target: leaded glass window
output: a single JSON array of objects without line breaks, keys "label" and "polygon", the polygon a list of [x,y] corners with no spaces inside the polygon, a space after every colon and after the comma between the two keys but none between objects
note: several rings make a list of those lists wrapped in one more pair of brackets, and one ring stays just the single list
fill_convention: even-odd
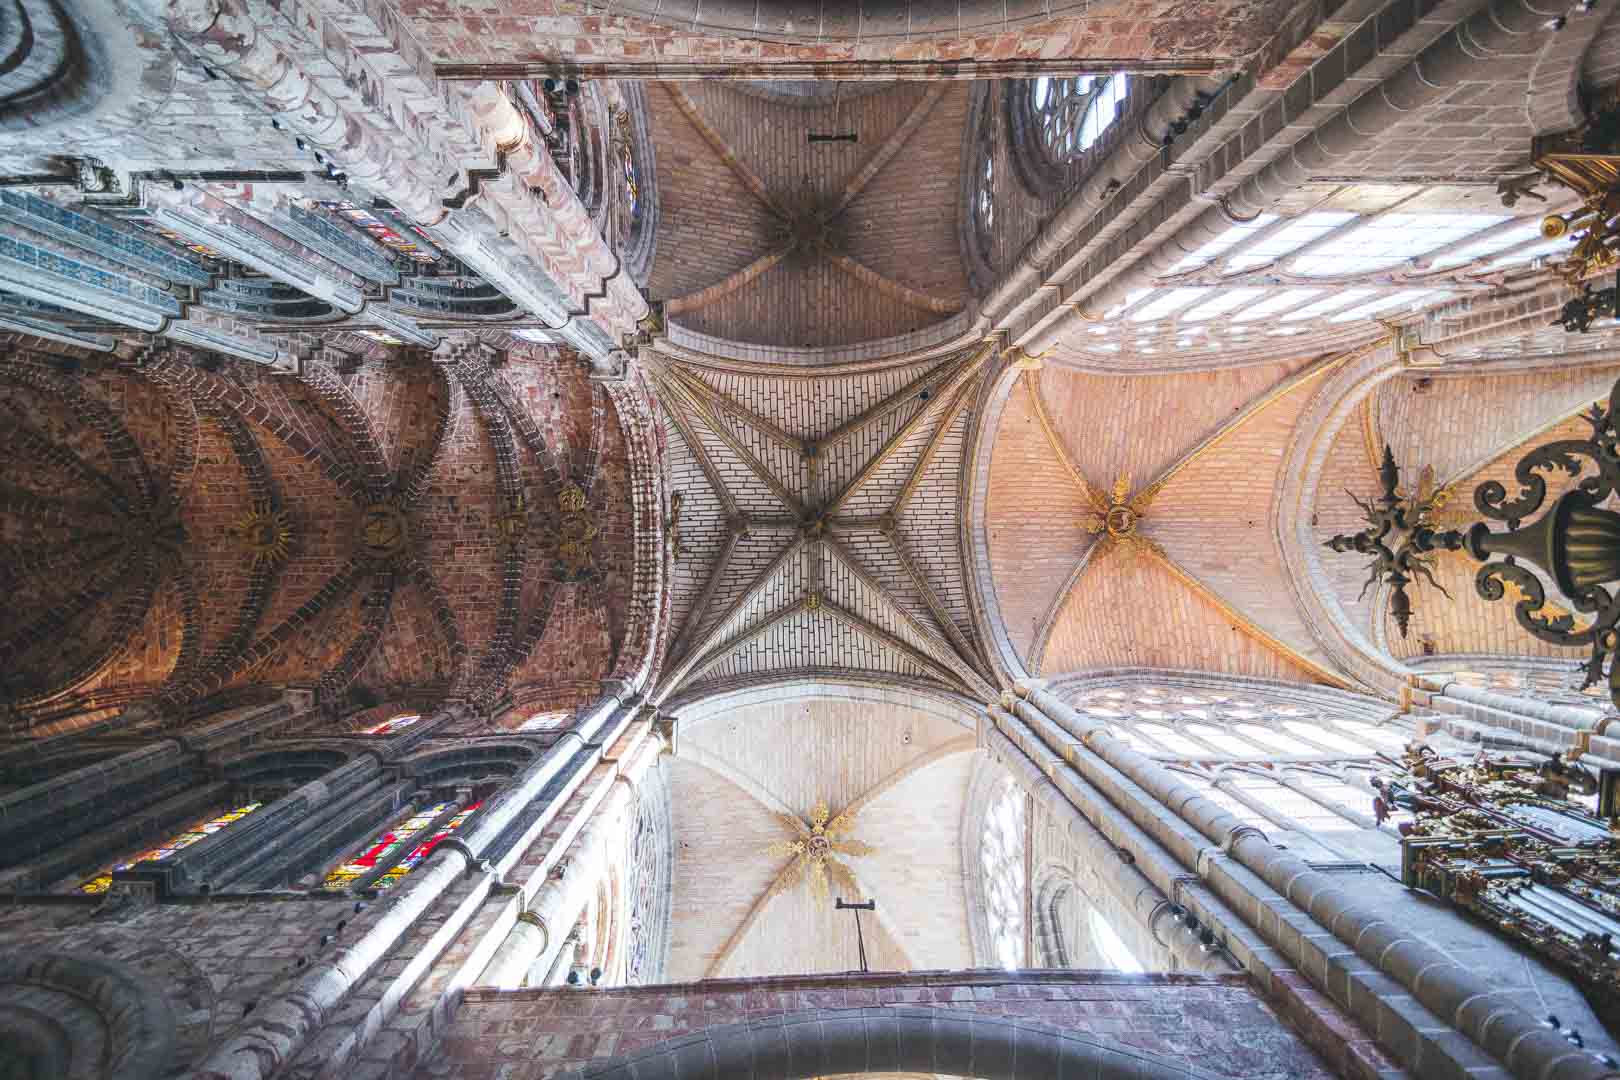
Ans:
[{"label": "leaded glass window", "polygon": [[1121,73],[1112,75],[1037,78],[1029,84],[1030,105],[1042,146],[1047,156],[1056,164],[1074,160],[1091,147],[1114,122],[1129,92],[1130,76]]},{"label": "leaded glass window", "polygon": [[1010,969],[1024,966],[1025,946],[1025,926],[1027,814],[1025,794],[1014,782],[1006,780],[993,798],[986,815],[980,855],[987,917],[994,960],[999,965]]},{"label": "leaded glass window", "polygon": [[131,869],[138,863],[166,860],[177,852],[218,832],[261,807],[262,803],[253,802],[199,822],[172,837],[167,841],[124,862],[113,865],[80,885],[80,892],[95,894],[106,892],[111,886],[113,873]]},{"label": "leaded glass window", "polygon": [[428,857],[436,847],[464,824],[481,806],[482,802],[476,802],[463,809],[448,822],[412,848],[410,852],[374,883],[374,887],[382,891],[390,888]]},{"label": "leaded glass window", "polygon": [[455,804],[449,802],[441,802],[410,814],[381,832],[352,858],[329,872],[321,884],[324,889],[344,889],[371,873],[426,829]]}]

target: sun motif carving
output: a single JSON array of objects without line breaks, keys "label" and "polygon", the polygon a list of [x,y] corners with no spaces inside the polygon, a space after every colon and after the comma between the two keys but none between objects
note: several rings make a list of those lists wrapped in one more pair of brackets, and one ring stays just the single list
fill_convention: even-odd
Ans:
[{"label": "sun motif carving", "polygon": [[792,861],[778,876],[771,888],[770,895],[782,894],[806,879],[816,900],[825,900],[829,895],[829,882],[835,883],[853,897],[858,891],[853,872],[837,855],[864,856],[877,851],[872,846],[849,836],[854,827],[855,810],[849,809],[833,818],[825,800],[817,800],[808,823],[793,815],[783,814],[777,816],[795,833],[795,839],[776,841],[767,846],[766,851],[776,857],[791,857]]},{"label": "sun motif carving", "polygon": [[286,515],[273,509],[268,503],[261,503],[237,521],[235,531],[247,544],[253,565],[278,562],[287,558],[292,533],[290,523]]},{"label": "sun motif carving", "polygon": [[1132,553],[1160,551],[1159,546],[1139,532],[1138,528],[1152,502],[1158,493],[1160,485],[1155,484],[1134,495],[1129,494],[1129,475],[1122,473],[1116,480],[1111,491],[1105,494],[1087,485],[1084,491],[1092,506],[1085,526],[1090,533],[1101,536],[1093,560],[1100,559],[1118,546]]}]

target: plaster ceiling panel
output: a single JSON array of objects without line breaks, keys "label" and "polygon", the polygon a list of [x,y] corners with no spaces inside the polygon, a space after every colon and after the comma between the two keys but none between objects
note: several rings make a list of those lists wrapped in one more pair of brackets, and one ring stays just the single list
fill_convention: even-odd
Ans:
[{"label": "plaster ceiling panel", "polygon": [[746,589],[738,594],[743,602],[712,630],[716,641],[730,640],[747,629],[757,625],[805,597],[810,589],[808,560],[804,549],[800,548],[773,562],[775,570],[761,580],[757,574],[748,581],[759,580],[759,587],[749,594]]},{"label": "plaster ceiling panel", "polygon": [[[682,722],[681,740],[721,773],[781,804],[784,809],[807,818],[818,800],[825,800],[835,814],[946,745],[971,733],[950,718],[897,702],[880,706],[864,697],[840,694],[837,687],[818,688],[817,696],[785,696]],[[858,824],[856,837],[874,842]]]},{"label": "plaster ceiling panel", "polygon": [[[1425,465],[1433,466],[1437,483],[1448,484],[1483,466],[1508,446],[1545,441],[1542,434],[1548,427],[1608,396],[1620,369],[1612,366],[1538,371],[1517,375],[1472,374],[1467,377],[1402,376],[1386,381],[1377,392],[1375,423],[1369,438],[1376,451],[1389,442],[1406,481]],[[1463,496],[1471,501],[1471,488]]]},{"label": "plaster ceiling panel", "polygon": [[[802,882],[770,900],[714,974],[727,977],[762,977],[766,975],[858,971],[860,964],[856,933],[851,912],[836,910],[834,901],[841,891],[835,886],[826,899],[819,898]],[[910,971],[919,966],[896,942],[886,926],[890,911],[861,913],[869,969],[876,971]],[[860,874],[862,860],[850,859],[851,866]]]},{"label": "plaster ceiling panel", "polygon": [[1298,682],[1315,682],[1313,674],[1267,647],[1229,619],[1216,604],[1180,582],[1155,558],[1115,549],[1102,562],[1093,559],[1059,609],[1039,670],[1044,675],[1113,667],[1149,667],[1202,670]]},{"label": "plaster ceiling panel", "polygon": [[[1364,496],[1379,490],[1379,481],[1364,438],[1365,426],[1361,421],[1363,410],[1358,410],[1356,415],[1343,425],[1333,442],[1324,462],[1321,475],[1332,480],[1318,487],[1312,518],[1314,536],[1324,542],[1335,534],[1353,534],[1366,526],[1366,518],[1345,492],[1355,492]],[[1367,569],[1361,560],[1349,557],[1333,557],[1333,552],[1324,549],[1312,552],[1322,576],[1316,580],[1326,583],[1351,623],[1364,633],[1370,633],[1373,590],[1362,591]]]},{"label": "plaster ceiling panel", "polygon": [[[721,425],[734,441],[741,445],[791,492],[801,498],[803,493],[803,458],[798,447],[784,439],[785,431],[780,434],[762,430],[761,426],[727,407],[723,401],[710,400],[703,403],[710,416]],[[730,400],[737,400],[714,385],[716,380],[704,377],[705,373],[693,373],[691,377]],[[737,401],[737,405],[747,408],[744,403]]]},{"label": "plaster ceiling panel", "polygon": [[867,802],[860,811],[861,837],[879,849],[874,856],[862,860],[862,880],[887,916],[891,933],[918,969],[962,969],[974,966],[969,934],[960,829],[975,754],[965,750],[944,753]]},{"label": "plaster ceiling panel", "polygon": [[985,522],[990,568],[1000,614],[1012,645],[1027,661],[1042,623],[1094,538],[1082,525],[1091,505],[1054,451],[1030,402],[1027,374],[1014,384],[1002,412],[991,456]]},{"label": "plaster ceiling panel", "polygon": [[1186,571],[1302,659],[1331,670],[1332,663],[1317,644],[1307,622],[1290,598],[1287,571],[1271,517],[1282,478],[1280,469],[1300,413],[1319,388],[1319,379],[1307,379],[1250,413],[1207,451],[1176,472],[1153,501],[1140,528]]},{"label": "plaster ceiling panel", "polygon": [[671,885],[675,910],[702,915],[673,919],[670,952],[665,974],[668,982],[702,979],[777,872],[776,863],[765,854],[766,845],[783,838],[786,832],[769,809],[717,774],[677,756],[667,759],[674,854]]},{"label": "plaster ceiling panel", "polygon": [[890,367],[856,374],[796,376],[722,370],[701,370],[705,381],[752,411],[791,433],[817,441],[843,423],[878,404],[930,369],[932,365],[924,363]]},{"label": "plaster ceiling panel", "polygon": [[248,477],[222,425],[205,414],[198,416],[198,442],[191,482],[192,494],[182,502],[181,515],[189,538],[188,551],[200,594],[210,599],[199,611],[202,653],[206,657],[234,631],[246,606],[252,578],[270,576],[270,566],[252,567],[243,561],[239,538],[229,527],[255,509]]}]

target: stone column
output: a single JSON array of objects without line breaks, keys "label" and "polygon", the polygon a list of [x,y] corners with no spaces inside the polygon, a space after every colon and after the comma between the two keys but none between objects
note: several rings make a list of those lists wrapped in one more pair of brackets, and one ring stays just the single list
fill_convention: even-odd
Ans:
[{"label": "stone column", "polygon": [[562,946],[562,935],[576,922],[593,895],[615,841],[621,837],[627,811],[634,805],[636,784],[662,751],[661,738],[645,738],[645,733],[627,732],[621,742],[635,735],[643,736],[639,752],[613,783],[612,788],[529,902],[481,977],[482,983],[514,989],[534,966],[549,970]]},{"label": "stone column", "polygon": [[[1405,987],[1416,1001],[1498,1059],[1520,1080],[1598,1080],[1616,1075],[1517,1006],[1500,1001],[1499,987],[1480,973],[1465,968],[1389,919],[1370,905],[1358,902],[1339,882],[1294,855],[1271,844],[1263,834],[1128,745],[1092,718],[1081,714],[1044,689],[1020,683],[1015,710],[1021,718],[1053,725],[1068,737],[1052,749],[1076,768],[1097,776],[1110,769],[1135,792],[1149,801],[1121,806],[1141,824],[1168,811],[1270,887],[1373,966]],[[1202,877],[1211,861],[1208,848],[1191,852]],[[1218,876],[1220,867],[1211,867],[1206,876]],[[1230,884],[1242,884],[1227,874]]]},{"label": "stone column", "polygon": [[1037,764],[1002,733],[992,728],[984,734],[984,747],[1005,766],[1044,810],[1064,825],[1067,837],[1092,860],[1109,868],[1101,877],[1113,896],[1147,928],[1154,940],[1172,956],[1178,969],[1210,974],[1227,974],[1243,968],[1225,949],[1206,947],[1197,934],[1182,924],[1175,911],[1178,905],[1148,878],[1138,864],[1157,864],[1161,879],[1174,880],[1180,873],[1163,855],[1146,847],[1134,852],[1112,844],[1041,770]]}]

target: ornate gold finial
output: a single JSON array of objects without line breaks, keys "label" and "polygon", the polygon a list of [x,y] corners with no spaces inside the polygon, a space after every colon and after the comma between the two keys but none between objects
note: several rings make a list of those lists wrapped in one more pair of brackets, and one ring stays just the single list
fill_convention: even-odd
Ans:
[{"label": "ornate gold finial", "polygon": [[393,502],[377,502],[366,507],[362,513],[360,529],[360,551],[370,559],[381,561],[393,558],[405,551],[409,542],[409,530],[407,517],[402,508]]},{"label": "ornate gold finial", "polygon": [[289,520],[285,514],[274,510],[269,503],[260,503],[236,522],[235,531],[247,544],[253,565],[280,562],[288,556],[292,532]]},{"label": "ornate gold finial", "polygon": [[588,580],[595,572],[591,541],[601,532],[586,510],[587,496],[577,484],[570,483],[562,489],[557,498],[557,512],[543,530],[544,540],[554,560],[554,568],[558,581]]},{"label": "ornate gold finial", "polygon": [[808,877],[812,892],[818,900],[825,901],[829,893],[829,878],[852,895],[858,891],[853,872],[836,855],[864,856],[875,853],[876,848],[847,836],[853,829],[856,810],[848,809],[833,818],[825,800],[817,800],[807,824],[794,815],[782,814],[777,816],[793,833],[794,839],[773,842],[765,847],[766,852],[776,857],[791,857],[791,861],[770,887],[769,896],[780,895]]}]

